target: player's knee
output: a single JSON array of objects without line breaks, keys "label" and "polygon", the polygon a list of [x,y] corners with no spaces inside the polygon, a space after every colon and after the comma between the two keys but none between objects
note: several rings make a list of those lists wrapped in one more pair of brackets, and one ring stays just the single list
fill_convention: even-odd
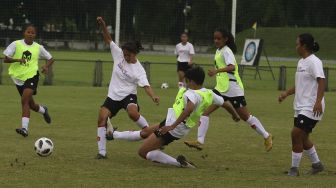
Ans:
[{"label": "player's knee", "polygon": [[133,120],[133,121],[137,121],[140,117],[140,115],[138,111],[133,109],[129,110],[128,109],[128,114],[129,118]]},{"label": "player's knee", "polygon": [[147,128],[142,129],[140,133],[140,136],[144,139],[148,137],[151,133],[151,132],[149,127],[145,127]]}]

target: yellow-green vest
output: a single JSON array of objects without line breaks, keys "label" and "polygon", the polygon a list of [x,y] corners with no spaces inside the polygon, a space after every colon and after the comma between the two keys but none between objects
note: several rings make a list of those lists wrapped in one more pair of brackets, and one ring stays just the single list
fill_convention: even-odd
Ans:
[{"label": "yellow-green vest", "polygon": [[[213,98],[212,91],[207,89],[205,91],[199,90],[193,90],[202,98],[201,103],[197,108],[197,109],[192,112],[188,118],[186,122],[186,126],[190,128],[194,127],[196,125],[204,111],[213,103]],[[185,88],[181,88],[178,93],[175,100],[173,107],[175,113],[175,117],[179,117],[181,115],[185,108],[184,99],[183,97],[184,93],[188,90]]]},{"label": "yellow-green vest", "polygon": [[[216,85],[215,89],[220,92],[223,93],[227,92],[229,89],[230,83],[229,76],[227,72],[221,72],[216,74]],[[222,54],[224,49],[225,48],[229,48],[227,47],[226,46],[221,49],[216,51],[215,58],[215,65],[216,69],[219,69],[224,68],[227,66],[224,59]],[[232,72],[237,82],[242,89],[244,89],[243,84],[239,75],[238,66],[236,62],[235,63],[235,70]]]},{"label": "yellow-green vest", "polygon": [[40,45],[34,42],[31,46],[28,46],[22,43],[22,41],[18,40],[16,42],[15,40],[16,48],[15,53],[13,57],[13,59],[25,59],[26,63],[25,64],[18,62],[12,63],[9,68],[8,71],[9,71],[9,75],[15,78],[20,80],[25,81],[30,78],[34,77],[37,73],[38,69],[38,62],[40,50]]}]

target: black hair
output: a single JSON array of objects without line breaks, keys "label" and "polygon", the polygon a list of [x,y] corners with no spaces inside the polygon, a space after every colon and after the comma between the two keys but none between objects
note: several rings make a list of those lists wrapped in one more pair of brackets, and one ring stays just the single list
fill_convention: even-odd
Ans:
[{"label": "black hair", "polygon": [[234,38],[231,32],[230,32],[226,29],[221,28],[217,28],[215,31],[215,32],[219,32],[221,33],[223,37],[227,37],[228,39],[226,43],[227,46],[231,49],[233,53],[236,53],[237,51],[237,46],[236,46]]},{"label": "black hair", "polygon": [[35,26],[36,25],[30,24],[26,24],[23,26],[23,30],[21,31],[25,32],[29,27],[32,27],[36,30],[34,31],[37,32],[37,30]]},{"label": "black hair", "polygon": [[186,32],[182,32],[180,35],[180,36],[185,35],[188,37],[190,35]]},{"label": "black hair", "polygon": [[304,34],[300,34],[298,37],[301,45],[305,45],[307,50],[311,51],[312,53],[315,52],[319,51],[320,48],[318,43],[316,42],[315,41],[313,36],[309,33],[302,33]]},{"label": "black hair", "polygon": [[195,65],[193,67],[192,65],[192,69],[191,67],[185,74],[185,77],[186,79],[194,81],[197,85],[202,85],[204,82],[205,77],[205,73],[202,67]]},{"label": "black hair", "polygon": [[141,52],[139,51],[144,49],[139,41],[130,41],[132,42],[128,42],[121,46],[123,47],[120,47],[124,50],[126,50],[132,53],[139,54],[137,53]]}]

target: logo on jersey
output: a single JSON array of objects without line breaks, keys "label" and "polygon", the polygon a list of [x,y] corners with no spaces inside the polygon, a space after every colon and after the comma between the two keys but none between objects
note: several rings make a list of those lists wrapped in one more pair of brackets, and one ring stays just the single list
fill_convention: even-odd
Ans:
[{"label": "logo on jersey", "polygon": [[30,51],[27,50],[23,52],[22,55],[22,59],[25,59],[27,63],[28,62],[31,60],[32,55]]},{"label": "logo on jersey", "polygon": [[132,77],[128,74],[127,70],[123,67],[122,63],[120,63],[117,65],[120,70],[124,76],[131,78]]}]

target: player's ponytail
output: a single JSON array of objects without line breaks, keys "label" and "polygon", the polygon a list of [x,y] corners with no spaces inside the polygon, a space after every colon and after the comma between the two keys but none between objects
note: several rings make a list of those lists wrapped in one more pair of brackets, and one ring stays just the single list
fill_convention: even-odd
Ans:
[{"label": "player's ponytail", "polygon": [[132,53],[138,54],[140,51],[144,49],[142,46],[142,44],[138,41],[130,41],[132,42],[128,42],[124,44],[121,48],[124,50],[126,50]]},{"label": "player's ponytail", "polygon": [[306,49],[309,51],[313,53],[319,51],[320,48],[318,43],[314,41],[314,37],[311,34],[307,33],[302,33],[304,34],[300,34],[298,37],[301,45],[305,45]]},{"label": "player's ponytail", "polygon": [[224,38],[227,38],[226,45],[231,49],[233,53],[236,53],[237,51],[237,46],[236,46],[234,38],[231,32],[230,32],[226,29],[218,28],[214,31],[216,32],[220,32]]}]

